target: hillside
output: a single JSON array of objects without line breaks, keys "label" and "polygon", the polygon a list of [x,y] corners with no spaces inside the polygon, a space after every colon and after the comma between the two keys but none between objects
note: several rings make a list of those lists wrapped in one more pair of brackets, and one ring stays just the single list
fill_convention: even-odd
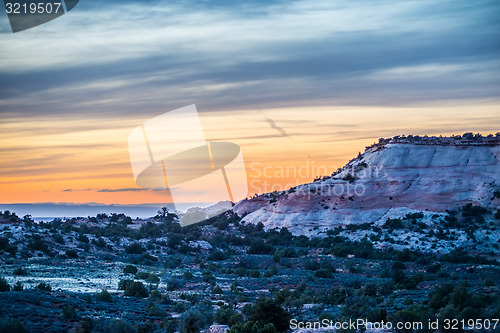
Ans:
[{"label": "hillside", "polygon": [[262,222],[266,229],[286,227],[294,234],[315,234],[335,227],[352,224],[373,223],[381,226],[390,218],[401,218],[408,214],[419,212],[424,212],[423,222],[430,224],[445,216],[447,210],[455,210],[467,204],[482,206],[493,213],[499,207],[500,175],[500,135],[484,137],[467,133],[462,136],[450,137],[395,137],[391,139],[380,139],[379,143],[367,147],[364,152],[333,174],[317,180],[311,183],[298,186],[287,191],[264,194],[238,203],[233,210],[243,218],[243,222],[256,223]]},{"label": "hillside", "polygon": [[[365,318],[371,323],[425,322],[439,320],[443,332],[443,318],[500,318],[500,222],[498,180],[498,137],[469,139],[456,138],[395,138],[375,144],[334,174],[280,193],[265,194],[239,203],[232,210],[183,228],[176,213],[160,210],[154,218],[134,219],[122,213],[100,213],[93,217],[36,222],[28,215],[21,218],[11,211],[0,212],[0,332],[24,331],[31,332],[250,332],[312,332],[296,330],[289,319],[312,322],[321,317],[338,323]],[[214,214],[227,203],[191,212],[195,214]],[[384,330],[366,330],[373,333],[400,332],[386,325]],[[268,330],[258,326],[260,322],[268,323]],[[354,193],[339,193],[340,189]]]}]

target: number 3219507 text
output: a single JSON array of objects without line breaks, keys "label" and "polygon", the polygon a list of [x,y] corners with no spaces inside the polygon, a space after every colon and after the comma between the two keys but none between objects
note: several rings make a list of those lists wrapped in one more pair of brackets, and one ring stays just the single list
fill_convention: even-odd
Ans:
[{"label": "number 3219507 text", "polygon": [[19,3],[13,2],[15,3],[6,3],[6,10],[7,14],[56,14],[63,10],[61,2],[57,3],[48,2],[46,3],[41,2],[37,3]]}]

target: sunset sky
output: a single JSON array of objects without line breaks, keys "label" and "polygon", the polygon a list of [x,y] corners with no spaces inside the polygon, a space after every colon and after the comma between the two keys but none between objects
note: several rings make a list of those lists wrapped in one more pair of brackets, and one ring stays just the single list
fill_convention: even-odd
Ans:
[{"label": "sunset sky", "polygon": [[[135,183],[130,164],[127,139],[133,129],[154,116],[196,103],[207,141],[231,141],[240,145],[245,162],[250,195],[289,187],[312,180],[318,175],[332,172],[379,138],[402,134],[439,135],[461,134],[468,131],[490,134],[500,130],[500,2],[492,1],[253,1],[238,3],[231,1],[105,1],[82,0],[71,12],[49,23],[18,33],[12,34],[6,12],[0,14],[0,204],[50,202],[120,204],[161,203],[168,199],[162,191],[139,188]],[[308,170],[297,176],[279,173],[285,168],[298,170]]]}]

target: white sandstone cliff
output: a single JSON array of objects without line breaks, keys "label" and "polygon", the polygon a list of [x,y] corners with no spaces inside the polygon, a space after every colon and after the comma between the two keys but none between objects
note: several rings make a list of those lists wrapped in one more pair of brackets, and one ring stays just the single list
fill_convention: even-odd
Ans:
[{"label": "white sandstone cliff", "polygon": [[239,215],[247,214],[243,220],[250,223],[262,222],[266,229],[286,227],[294,234],[308,234],[315,233],[340,225],[363,223],[383,224],[388,218],[401,217],[410,212],[422,211],[427,218],[445,213],[447,209],[454,209],[469,203],[480,205],[494,210],[499,208],[500,199],[494,197],[495,191],[500,191],[500,137],[480,138],[473,140],[458,137],[446,138],[427,137],[419,138],[406,138],[396,137],[368,147],[363,154],[352,160],[341,170],[333,175],[308,184],[300,185],[287,191],[266,194],[239,202],[233,209]]}]

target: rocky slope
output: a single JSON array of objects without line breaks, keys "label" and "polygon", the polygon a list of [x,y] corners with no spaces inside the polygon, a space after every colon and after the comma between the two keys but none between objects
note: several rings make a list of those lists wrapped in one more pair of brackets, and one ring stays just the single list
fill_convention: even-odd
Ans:
[{"label": "rocky slope", "polygon": [[320,232],[340,225],[368,223],[383,224],[389,218],[401,217],[410,212],[424,212],[424,222],[443,215],[447,210],[457,208],[469,203],[482,206],[494,211],[498,209],[500,202],[500,135],[484,137],[466,135],[448,138],[436,137],[395,137],[391,139],[382,139],[332,175],[285,191],[266,194],[239,202],[233,209],[238,215],[246,215],[243,220],[250,223],[262,222],[267,229],[286,227],[294,234],[308,234]]}]

